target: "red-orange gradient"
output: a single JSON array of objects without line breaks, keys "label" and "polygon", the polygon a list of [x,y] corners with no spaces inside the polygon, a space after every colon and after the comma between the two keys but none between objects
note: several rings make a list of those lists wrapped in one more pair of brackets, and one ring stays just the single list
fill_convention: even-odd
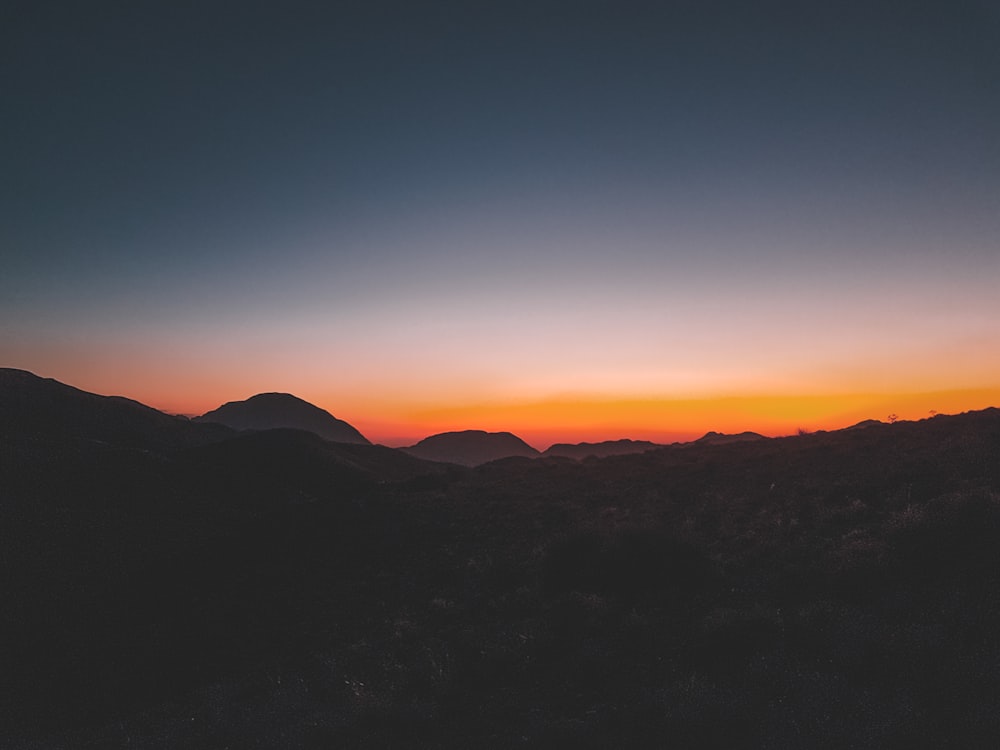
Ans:
[{"label": "red-orange gradient", "polygon": [[537,399],[526,393],[490,400],[468,393],[394,391],[388,383],[337,389],[313,377],[281,379],[268,372],[232,377],[218,373],[180,379],[167,372],[156,375],[131,370],[126,363],[113,373],[81,371],[57,379],[92,392],[127,396],[167,412],[194,415],[208,411],[229,400],[243,399],[263,390],[281,390],[294,393],[354,425],[373,442],[396,446],[409,445],[433,433],[469,429],[513,432],[540,450],[556,442],[598,441],[627,438],[667,443],[694,439],[709,431],[733,433],[749,430],[772,436],[793,434],[798,430],[839,429],[866,419],[886,420],[891,414],[906,420],[923,419],[935,413],[950,414],[1000,405],[1000,387],[925,390],[897,393],[830,389],[827,393],[782,394],[760,390],[755,393],[681,398],[664,395],[638,396],[580,395]]},{"label": "red-orange gradient", "polygon": [[355,423],[371,440],[399,446],[437,432],[467,429],[513,432],[541,450],[555,442],[597,441],[622,438],[643,439],[666,443],[694,439],[709,431],[732,433],[749,430],[772,436],[792,434],[799,430],[839,429],[866,419],[886,420],[892,415],[898,419],[918,420],[940,413],[957,413],[1000,404],[1000,388],[904,394],[850,394],[785,396],[763,395],[691,399],[648,398],[619,399],[579,398],[555,399],[528,403],[476,404],[425,408],[408,413],[404,418],[358,419]]}]

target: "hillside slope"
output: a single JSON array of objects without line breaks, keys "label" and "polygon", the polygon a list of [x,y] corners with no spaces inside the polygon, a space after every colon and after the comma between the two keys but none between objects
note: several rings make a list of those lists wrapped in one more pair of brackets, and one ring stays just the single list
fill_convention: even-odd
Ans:
[{"label": "hillside slope", "polygon": [[24,370],[0,368],[0,440],[23,443],[27,441],[86,441],[136,449],[157,450],[210,443],[230,436],[232,431],[222,426],[196,424],[184,418],[168,415],[132,400],[115,396],[103,396],[80,390],[52,379],[42,378]]},{"label": "hillside slope", "polygon": [[285,393],[262,393],[242,401],[229,402],[194,419],[198,422],[222,424],[237,430],[263,430],[279,428],[288,428],[306,430],[334,442],[358,444],[371,444],[366,438],[350,424],[333,416],[328,412],[295,396]]}]

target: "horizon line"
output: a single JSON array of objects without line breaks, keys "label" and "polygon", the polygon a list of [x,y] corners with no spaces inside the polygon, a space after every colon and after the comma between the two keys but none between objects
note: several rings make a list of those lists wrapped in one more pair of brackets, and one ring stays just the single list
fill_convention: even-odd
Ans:
[{"label": "horizon line", "polygon": [[[218,405],[201,412],[158,405],[181,400],[176,392],[170,397],[161,390],[138,387],[134,383],[94,384],[94,377],[76,379],[77,384],[41,375],[24,368],[11,368],[92,393],[125,397],[164,413],[186,418],[201,416],[222,404],[241,401],[261,393],[290,393],[351,425],[373,444],[394,448],[407,447],[433,435],[479,429],[488,432],[510,432],[540,453],[557,444],[601,443],[622,440],[648,441],[660,445],[691,442],[713,432],[726,435],[753,432],[769,438],[792,436],[798,433],[843,429],[865,421],[917,421],[938,415],[954,415],[1000,405],[1000,386],[979,386],[894,391],[887,389],[830,390],[811,393],[752,392],[689,396],[652,395],[562,394],[545,397],[486,402],[407,401],[404,397],[370,396],[356,399],[358,408],[349,412],[341,408],[347,399],[325,387],[282,389],[282,383],[239,400],[217,394],[226,388],[224,384],[197,398],[201,401],[220,400]],[[338,399],[339,405],[331,409],[329,403]]]}]

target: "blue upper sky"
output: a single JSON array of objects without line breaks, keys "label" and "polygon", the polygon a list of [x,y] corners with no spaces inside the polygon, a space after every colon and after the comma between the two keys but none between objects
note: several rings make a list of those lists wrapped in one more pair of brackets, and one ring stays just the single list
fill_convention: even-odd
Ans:
[{"label": "blue upper sky", "polygon": [[[801,375],[820,363],[798,357],[810,334],[832,340],[824,362],[951,341],[971,331],[977,342],[999,331],[1000,313],[989,295],[1000,275],[1000,11],[990,2],[912,3],[573,2],[572,3],[230,2],[13,3],[0,16],[0,257],[0,352],[10,365],[85,372],[99,382],[97,359],[142,361],[150,371],[166,367],[164,350],[190,349],[186,367],[217,371],[245,361],[230,349],[255,330],[257,355],[274,352],[301,369],[316,342],[357,362],[357,370],[406,370],[428,381],[449,374],[502,389],[510,379],[494,359],[514,360],[539,374],[539,393],[583,368],[591,391],[691,389],[690,382],[736,382],[746,359],[739,343],[760,328],[776,372]],[[588,356],[579,329],[589,327],[619,366],[613,373]],[[860,320],[884,315],[875,336],[851,347]],[[442,348],[426,355],[406,348],[429,330]],[[687,329],[717,343],[711,356],[685,339]],[[316,378],[342,375],[323,360]],[[790,317],[773,305],[778,298],[795,311]]]}]

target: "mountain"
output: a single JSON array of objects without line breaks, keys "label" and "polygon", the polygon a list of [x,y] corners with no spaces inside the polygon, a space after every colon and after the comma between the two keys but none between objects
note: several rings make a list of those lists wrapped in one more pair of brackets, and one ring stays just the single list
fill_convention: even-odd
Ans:
[{"label": "mountain", "polygon": [[410,454],[428,460],[474,466],[503,458],[514,457],[539,457],[539,452],[514,435],[508,432],[491,433],[479,430],[467,430],[433,435],[412,446],[401,449]]},{"label": "mountain", "polygon": [[883,425],[884,423],[878,420],[872,419],[867,419],[862,421],[843,429],[851,430],[858,429],[864,429],[876,426]]},{"label": "mountain", "polygon": [[627,439],[611,441],[605,441],[597,443],[590,443],[586,442],[575,444],[556,443],[542,453],[543,457],[567,457],[579,460],[592,456],[601,457],[639,453],[662,447],[662,445],[647,441],[638,441]]},{"label": "mountain", "polygon": [[736,434],[727,434],[711,431],[692,443],[703,445],[721,445],[733,443],[754,441],[766,439],[763,436],[755,432],[747,431]]},{"label": "mountain", "polygon": [[314,433],[327,440],[335,442],[370,445],[370,441],[348,423],[335,417],[328,412],[293,395],[284,393],[261,393],[243,401],[230,402],[193,420],[197,422],[209,422],[222,424],[237,430],[264,430],[278,428],[289,428],[305,430]]},{"label": "mountain", "polygon": [[[304,430],[280,429],[236,433],[223,426],[185,423],[123,399],[95,396],[18,371],[0,371],[0,733],[0,746],[22,748],[157,746],[204,747],[714,746],[807,747],[993,746],[998,729],[1000,599],[1000,411],[993,409],[920,421],[715,445],[708,440],[593,461],[508,459],[471,470],[376,446],[329,442]],[[225,434],[230,438],[158,452],[111,445],[83,435],[129,435],[141,440]],[[458,446],[504,437],[457,433]]]},{"label": "mountain", "polygon": [[96,395],[20,369],[0,368],[0,441],[7,443],[65,442],[98,444],[131,449],[154,450],[206,444],[231,436],[231,431],[219,425],[194,424],[185,418],[168,415],[135,401],[121,397]]}]

